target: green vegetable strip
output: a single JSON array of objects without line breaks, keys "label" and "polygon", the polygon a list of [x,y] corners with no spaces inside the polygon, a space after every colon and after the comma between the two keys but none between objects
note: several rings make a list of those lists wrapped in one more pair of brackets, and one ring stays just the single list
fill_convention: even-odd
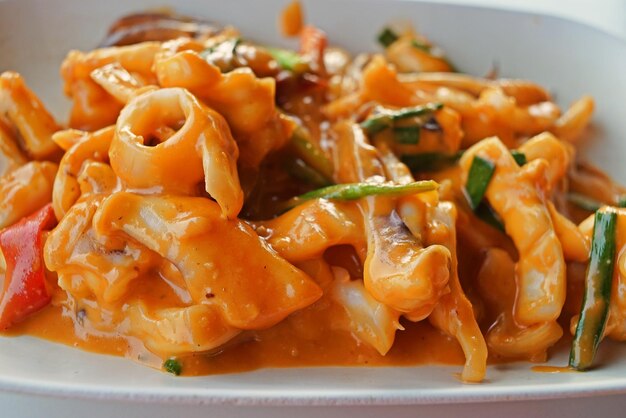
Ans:
[{"label": "green vegetable strip", "polygon": [[431,180],[419,181],[401,185],[390,183],[370,184],[372,183],[353,183],[334,185],[312,191],[304,194],[292,199],[289,206],[292,207],[305,201],[315,199],[344,200],[354,200],[369,196],[385,196],[398,197],[436,190],[439,184]]},{"label": "green vegetable strip", "polygon": [[400,120],[412,117],[421,116],[425,115],[430,114],[443,108],[443,103],[429,103],[424,105],[410,108],[404,108],[394,112],[390,112],[391,119],[394,121]]},{"label": "green vegetable strip", "polygon": [[299,74],[305,72],[308,68],[308,63],[304,60],[305,59],[296,52],[278,48],[271,48],[270,46],[267,50],[280,67],[286,70]]},{"label": "green vegetable strip", "polygon": [[330,185],[332,183],[317,171],[312,168],[302,160],[298,158],[294,159],[288,159],[285,163],[285,168],[290,175],[300,180],[316,187],[322,187]]},{"label": "green vegetable strip", "polygon": [[618,200],[618,202],[617,206],[620,207],[626,207],[626,196],[622,195]]},{"label": "green vegetable strip", "polygon": [[367,119],[360,124],[361,128],[365,130],[368,135],[372,135],[382,131],[392,126],[392,120],[390,116],[385,114],[378,114]]},{"label": "green vegetable strip", "polygon": [[314,144],[308,137],[307,133],[302,129],[296,129],[291,138],[291,146],[296,155],[304,161],[307,165],[321,174],[326,179],[328,183],[333,183],[333,175],[334,169],[332,161],[329,160],[319,147]]},{"label": "green vegetable strip", "polygon": [[393,127],[394,138],[396,142],[403,144],[418,144],[420,139],[420,126],[408,126],[404,127]]},{"label": "green vegetable strip", "polygon": [[382,32],[378,35],[378,41],[382,46],[386,48],[388,47],[396,41],[399,37],[389,28],[384,28]]},{"label": "green vegetable strip", "polygon": [[478,156],[475,156],[472,162],[465,187],[467,197],[472,210],[476,210],[481,202],[488,186],[489,182],[495,171],[495,165],[490,161]]},{"label": "green vegetable strip", "polygon": [[571,192],[567,194],[567,199],[569,202],[574,204],[582,209],[589,211],[594,212],[600,209],[603,205],[603,203],[584,195],[575,192]]},{"label": "green vegetable strip", "polygon": [[435,152],[431,152],[415,154],[409,154],[401,156],[402,162],[407,165],[412,172],[416,172],[435,171],[455,164],[464,152],[460,151],[454,154],[450,154]]},{"label": "green vegetable strip", "polygon": [[503,223],[497,214],[493,209],[487,202],[483,200],[475,211],[476,216],[484,222],[501,231],[505,233],[505,228]]},{"label": "green vegetable strip", "polygon": [[616,247],[616,235],[617,213],[611,209],[604,209],[596,212],[589,264],[587,269],[585,281],[585,291],[581,310],[570,352],[569,366],[578,370],[585,370],[591,367],[605,328],[608,316]]},{"label": "green vegetable strip", "polygon": [[178,360],[174,358],[170,358],[163,363],[163,368],[164,370],[177,376],[181,374],[182,370],[182,366]]},{"label": "green vegetable strip", "polygon": [[516,150],[512,150],[511,153],[516,162],[520,167],[526,164],[527,163],[527,159],[526,155],[522,152]]},{"label": "green vegetable strip", "polygon": [[[413,117],[429,115],[434,112],[441,109],[444,106],[440,103],[429,103],[425,105],[408,108],[404,108],[396,111],[377,114],[367,119],[359,125],[365,130],[368,135],[372,135],[393,126],[393,122]],[[418,123],[414,126],[420,128],[421,124]]]}]

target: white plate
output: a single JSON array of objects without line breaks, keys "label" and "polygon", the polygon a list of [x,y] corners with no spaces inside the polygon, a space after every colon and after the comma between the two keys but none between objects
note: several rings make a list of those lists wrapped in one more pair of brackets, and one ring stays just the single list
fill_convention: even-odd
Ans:
[{"label": "white plate", "polygon": [[[177,378],[145,368],[123,359],[91,354],[27,337],[0,339],[0,390],[77,398],[194,404],[281,405],[385,405],[474,402],[575,397],[626,392],[626,345],[603,343],[599,358],[603,367],[588,373],[543,374],[530,371],[531,364],[523,363],[489,367],[487,381],[480,385],[463,385],[453,377],[460,367],[439,366],[384,368],[339,368],[271,369],[239,374],[186,378]],[[625,182],[626,128],[623,100],[626,95],[626,43],[589,27],[551,17],[474,7],[401,1],[363,0],[317,1],[306,2],[307,19],[327,30],[331,40],[354,51],[374,50],[376,32],[387,23],[398,18],[414,22],[419,29],[445,48],[458,66],[469,73],[485,74],[496,61],[503,76],[529,78],[549,87],[564,106],[586,92],[597,98],[596,139],[590,153],[591,159]],[[46,1],[42,0],[11,0],[0,3],[0,70],[13,69],[21,72],[33,88],[60,117],[66,114],[67,104],[62,97],[57,68],[69,48],[90,49],[100,40],[108,24],[124,13],[162,5],[163,1],[138,0],[121,2],[93,0]],[[282,43],[275,28],[277,12],[285,2],[281,0],[264,1],[262,5],[255,1],[186,0],[176,3],[180,12],[237,25],[246,36],[269,43]],[[559,352],[549,364],[565,365],[567,353]]]}]

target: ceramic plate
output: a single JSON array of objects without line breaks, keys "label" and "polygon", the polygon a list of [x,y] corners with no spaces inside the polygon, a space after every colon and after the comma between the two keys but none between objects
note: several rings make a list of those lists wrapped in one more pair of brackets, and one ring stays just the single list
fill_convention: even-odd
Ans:
[{"label": "ceramic plate", "polygon": [[[345,368],[269,369],[239,374],[186,378],[176,378],[135,364],[125,359],[92,354],[28,337],[0,338],[0,390],[77,398],[194,404],[319,405],[386,405],[473,402],[573,397],[626,392],[626,344],[604,343],[599,354],[600,367],[588,373],[545,374],[532,372],[528,362],[489,367],[486,381],[479,385],[463,385],[455,376],[461,366],[439,366],[380,368]],[[550,17],[484,8],[405,1],[347,0],[305,1],[308,20],[325,29],[333,42],[354,51],[375,50],[375,34],[389,21],[407,20],[443,47],[462,70],[474,74],[485,74],[496,62],[503,76],[528,78],[549,87],[561,105],[565,106],[583,94],[592,94],[597,100],[593,145],[589,150],[590,158],[620,180],[626,183],[626,166],[623,162],[626,151],[626,116],[623,105],[626,94],[626,44],[616,38],[586,26]],[[91,49],[98,43],[110,23],[125,13],[163,5],[164,1],[135,0],[122,2],[93,0],[8,0],[0,2],[0,70],[13,69],[24,74],[29,83],[58,117],[65,117],[68,105],[62,95],[58,67],[70,48]],[[285,2],[281,0],[255,1],[186,0],[176,2],[176,9],[182,13],[234,24],[248,37],[268,43],[281,43],[276,28],[277,13]],[[566,364],[566,352],[554,353],[550,365]]]}]

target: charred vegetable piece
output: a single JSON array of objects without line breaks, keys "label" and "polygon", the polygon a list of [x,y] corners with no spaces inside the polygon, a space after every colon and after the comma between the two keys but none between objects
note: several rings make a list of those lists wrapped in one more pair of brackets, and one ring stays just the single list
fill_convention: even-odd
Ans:
[{"label": "charred vegetable piece", "polygon": [[585,289],[582,306],[570,352],[569,366],[577,370],[586,370],[591,367],[608,319],[616,245],[616,234],[617,214],[612,208],[607,208],[596,211],[590,258],[585,280]]},{"label": "charred vegetable piece", "polygon": [[472,162],[465,187],[466,196],[471,207],[474,211],[479,207],[490,181],[495,171],[495,165],[490,161],[478,156],[475,156]]}]

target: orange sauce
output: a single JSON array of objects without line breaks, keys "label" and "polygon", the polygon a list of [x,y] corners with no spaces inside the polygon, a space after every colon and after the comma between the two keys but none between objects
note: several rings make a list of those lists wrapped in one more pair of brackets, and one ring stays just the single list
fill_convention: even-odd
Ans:
[{"label": "orange sauce", "polygon": [[[434,364],[446,364],[463,365],[464,356],[458,342],[442,334],[425,321],[419,323],[403,322],[406,330],[398,332],[392,349],[384,357],[368,346],[359,343],[347,332],[334,329],[329,321],[331,316],[330,310],[321,313],[315,306],[291,316],[270,329],[244,333],[226,345],[221,352],[206,354],[195,354],[180,358],[183,368],[183,375],[191,376],[239,372],[271,367],[346,366],[380,366]],[[95,353],[122,356],[159,368],[162,360],[142,356],[145,351],[138,340],[117,336],[93,336],[78,332],[72,319],[63,313],[62,307],[51,305],[3,333],[3,336],[30,335]]]}]

